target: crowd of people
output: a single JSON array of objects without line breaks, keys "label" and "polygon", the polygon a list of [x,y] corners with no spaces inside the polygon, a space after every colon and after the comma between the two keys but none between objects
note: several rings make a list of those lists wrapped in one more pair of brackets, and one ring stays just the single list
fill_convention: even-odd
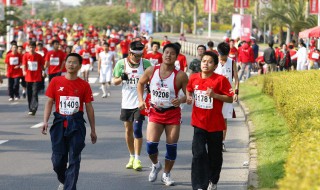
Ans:
[{"label": "crowd of people", "polygon": [[[192,148],[193,157],[192,162],[191,180],[193,189],[217,189],[223,160],[222,155],[226,148],[224,144],[227,130],[227,119],[234,118],[235,114],[232,103],[238,101],[239,87],[239,81],[250,78],[251,70],[257,70],[261,73],[295,69],[299,70],[315,68],[319,59],[319,52],[313,45],[308,54],[303,41],[299,41],[299,50],[295,52],[293,42],[288,45],[284,44],[278,49],[274,50],[272,42],[260,57],[259,48],[254,39],[240,41],[227,38],[214,49],[214,42],[210,41],[197,47],[197,56],[188,65],[186,56],[181,53],[181,44],[177,42],[172,42],[165,35],[162,43],[155,41],[147,34],[139,34],[135,32],[116,31],[110,28],[105,32],[100,31],[91,24],[86,30],[82,24],[52,23],[45,23],[38,21],[29,21],[15,34],[15,40],[11,42],[11,50],[7,52],[5,60],[8,83],[9,101],[18,101],[20,97],[20,84],[22,88],[22,97],[28,100],[28,115],[35,115],[38,108],[38,92],[44,92],[48,99],[45,105],[44,118],[42,133],[47,135],[48,123],[53,106],[55,107],[54,121],[50,131],[52,145],[52,163],[60,184],[58,189],[75,189],[80,169],[81,152],[84,147],[85,127],[83,116],[85,106],[91,129],[90,135],[93,144],[97,142],[97,136],[95,129],[95,122],[92,91],[88,82],[90,72],[93,72],[96,64],[103,99],[111,96],[110,85],[122,85],[122,94],[120,119],[123,123],[125,130],[125,138],[129,154],[129,160],[125,168],[139,171],[143,169],[140,157],[143,144],[142,127],[145,117],[148,117],[146,136],[146,149],[152,164],[148,180],[152,182],[156,181],[159,172],[163,169],[161,180],[165,185],[170,186],[175,184],[170,173],[176,161],[181,121],[182,103],[193,104],[191,124],[194,129]],[[164,168],[159,158],[158,144],[164,131],[166,138],[166,151]],[[48,85],[46,89],[45,85],[48,76]],[[163,53],[159,52],[161,48]]]}]

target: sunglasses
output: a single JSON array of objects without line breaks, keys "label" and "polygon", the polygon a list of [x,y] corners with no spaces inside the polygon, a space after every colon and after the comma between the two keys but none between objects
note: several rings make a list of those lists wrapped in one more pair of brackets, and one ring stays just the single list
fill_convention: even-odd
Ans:
[{"label": "sunglasses", "polygon": [[143,54],[137,54],[130,52],[135,58],[141,58]]}]

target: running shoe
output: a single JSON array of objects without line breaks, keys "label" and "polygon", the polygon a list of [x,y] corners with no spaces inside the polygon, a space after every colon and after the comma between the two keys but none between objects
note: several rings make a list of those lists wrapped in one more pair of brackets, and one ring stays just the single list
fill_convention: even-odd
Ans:
[{"label": "running shoe", "polygon": [[14,100],[16,101],[20,99],[19,97],[15,97]]},{"label": "running shoe", "polygon": [[217,184],[213,184],[210,180],[209,185],[207,189],[208,190],[217,190]]},{"label": "running shoe", "polygon": [[226,148],[224,143],[222,143],[222,152],[227,152]]},{"label": "running shoe", "polygon": [[109,91],[107,94],[108,97],[112,95],[111,94]]},{"label": "running shoe", "polygon": [[160,162],[157,163],[159,163],[159,167],[156,167],[153,163],[152,165],[152,169],[149,175],[149,182],[153,182],[156,181],[158,173],[159,173],[162,168],[162,166]]},{"label": "running shoe", "polygon": [[170,176],[170,173],[163,173],[161,181],[163,181],[161,182],[167,186],[173,186],[175,182],[174,182]]},{"label": "running shoe", "polygon": [[137,171],[141,171],[142,169],[141,161],[137,159],[134,159],[133,165],[133,169]]},{"label": "running shoe", "polygon": [[126,164],[126,169],[132,169],[133,167],[134,157],[131,156],[127,165]]},{"label": "running shoe", "polygon": [[100,97],[105,98],[108,96],[105,94],[104,94]]},{"label": "running shoe", "polygon": [[13,101],[13,98],[9,98],[8,101],[11,101],[9,102]]},{"label": "running shoe", "polygon": [[64,184],[60,183],[57,190],[64,190]]}]

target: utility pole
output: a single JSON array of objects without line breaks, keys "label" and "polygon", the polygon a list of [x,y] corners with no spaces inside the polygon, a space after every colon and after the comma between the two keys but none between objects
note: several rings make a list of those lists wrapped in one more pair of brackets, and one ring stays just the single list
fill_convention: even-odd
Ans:
[{"label": "utility pole", "polygon": [[[8,21],[10,20],[6,21],[8,22],[6,27],[7,31],[6,46],[7,51],[9,51],[11,47],[10,48],[10,43],[12,40],[11,41],[12,36],[11,27],[12,21]],[[8,8],[9,7],[11,6],[10,2],[11,4],[11,0],[6,0],[6,4]],[[7,15],[10,15],[11,13],[11,11],[7,11]]]},{"label": "utility pole", "polygon": [[154,31],[158,32],[158,23],[159,9],[159,0],[156,0],[156,30]]},{"label": "utility pole", "polygon": [[209,0],[209,9],[208,24],[208,37],[211,38],[211,18],[212,14],[211,16],[212,12],[212,0]]}]

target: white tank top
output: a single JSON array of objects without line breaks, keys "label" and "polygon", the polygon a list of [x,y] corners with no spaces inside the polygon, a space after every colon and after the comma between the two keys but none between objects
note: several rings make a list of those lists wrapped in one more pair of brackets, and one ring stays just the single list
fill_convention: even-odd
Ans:
[{"label": "white tank top", "polygon": [[103,52],[101,52],[99,53],[99,57],[101,60],[101,66],[108,66],[112,65],[112,59],[114,55],[114,53],[109,51],[107,54],[104,50]]},{"label": "white tank top", "polygon": [[177,70],[174,70],[169,77],[165,78],[166,79],[161,79],[160,74],[160,66],[155,66],[153,75],[152,76],[150,80],[151,101],[150,102],[157,107],[164,108],[168,108],[173,106],[174,105],[170,102],[174,99],[177,98],[178,92],[175,86],[175,79],[178,72]]},{"label": "white tank top", "polygon": [[126,57],[124,60],[124,72],[127,73],[128,77],[128,79],[127,81],[123,81],[122,86],[122,109],[133,109],[137,108],[139,104],[137,90],[137,84],[140,78],[144,72],[143,63],[142,59],[141,58],[140,64],[138,68],[131,68],[128,62]]},{"label": "white tank top", "polygon": [[231,86],[232,84],[232,74],[233,76],[232,69],[232,64],[233,60],[232,59],[228,57],[226,62],[223,66],[220,61],[217,67],[214,72],[221,75],[225,76],[228,80]]}]

